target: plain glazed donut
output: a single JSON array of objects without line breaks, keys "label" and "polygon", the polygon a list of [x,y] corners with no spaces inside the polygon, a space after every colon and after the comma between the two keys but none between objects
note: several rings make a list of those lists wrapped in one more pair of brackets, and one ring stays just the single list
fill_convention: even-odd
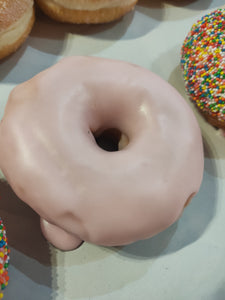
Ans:
[{"label": "plain glazed donut", "polygon": [[181,62],[187,92],[190,96],[191,100],[195,103],[199,110],[210,124],[218,128],[221,128],[225,130],[225,51],[225,8],[221,9],[218,9],[204,16],[193,25],[184,42],[181,52],[182,57]]},{"label": "plain glazed donut", "polygon": [[91,23],[95,24],[100,23],[105,23],[113,21],[121,17],[133,9],[138,0],[99,0],[95,1],[91,0],[36,0],[41,9],[50,17],[58,21],[62,22],[75,23],[79,24],[84,23],[88,24]]},{"label": "plain glazed donut", "polygon": [[[153,236],[168,227],[179,218],[185,205],[198,191],[202,180],[203,170],[203,148],[200,130],[192,110],[174,88],[151,72],[138,66],[123,62],[91,57],[70,57],[62,60],[54,66],[42,72],[26,82],[17,86],[10,95],[0,127],[0,166],[9,183],[19,197],[33,208],[41,217],[41,226],[44,234],[49,241],[60,249],[67,250],[77,247],[83,240],[104,246],[122,245]],[[119,151],[109,152],[98,146],[96,139],[107,131],[121,132],[124,141]]]},{"label": "plain glazed donut", "polygon": [[16,51],[25,40],[30,32],[32,28],[34,21],[35,16],[34,15],[33,0],[0,0],[0,59],[5,57]]}]

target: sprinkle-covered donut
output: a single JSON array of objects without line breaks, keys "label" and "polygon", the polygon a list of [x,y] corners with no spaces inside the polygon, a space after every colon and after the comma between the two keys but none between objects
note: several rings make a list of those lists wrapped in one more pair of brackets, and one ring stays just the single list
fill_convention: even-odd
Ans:
[{"label": "sprinkle-covered donut", "polygon": [[[153,236],[168,227],[179,218],[185,206],[198,191],[202,180],[203,170],[203,150],[200,129],[191,108],[172,86],[148,70],[125,62],[91,57],[70,57],[62,60],[57,64],[17,87],[13,90],[7,103],[3,119],[0,124],[0,167],[16,194],[33,208],[41,217],[41,227],[47,239],[58,248],[65,250],[76,248],[83,240],[104,246],[122,245]],[[100,138],[105,135],[119,145],[117,151],[107,151],[99,144]]]},{"label": "sprinkle-covered donut", "polygon": [[200,20],[193,25],[184,42],[181,52],[182,57],[181,62],[186,88],[191,98],[208,121],[214,126],[225,129],[225,8],[215,10],[211,13],[206,15]]},{"label": "sprinkle-covered donut", "polygon": [[0,299],[4,298],[3,297],[3,291],[8,284],[9,278],[8,273],[9,255],[10,251],[8,247],[8,242],[6,234],[6,229],[3,223],[1,217],[0,219]]}]

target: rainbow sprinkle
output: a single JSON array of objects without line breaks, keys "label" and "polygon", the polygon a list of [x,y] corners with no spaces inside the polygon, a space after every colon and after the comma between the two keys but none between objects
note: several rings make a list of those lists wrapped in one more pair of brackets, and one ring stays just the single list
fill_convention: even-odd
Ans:
[{"label": "rainbow sprinkle", "polygon": [[181,65],[183,72],[186,88],[191,97],[191,98],[202,111],[208,113],[211,117],[215,118],[220,122],[225,122],[225,9],[218,9],[210,14],[206,15],[194,25],[192,27],[185,40],[181,50]]},{"label": "rainbow sprinkle", "polygon": [[8,277],[8,272],[9,256],[10,250],[8,247],[8,242],[6,234],[6,229],[0,217],[0,299],[4,298],[3,297],[3,293],[2,292],[8,284],[9,276]]}]

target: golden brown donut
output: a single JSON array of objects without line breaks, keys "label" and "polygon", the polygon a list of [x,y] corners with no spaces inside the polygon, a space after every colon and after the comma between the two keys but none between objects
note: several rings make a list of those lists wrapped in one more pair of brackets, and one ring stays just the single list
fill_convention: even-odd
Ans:
[{"label": "golden brown donut", "polygon": [[41,9],[51,18],[61,22],[75,23],[79,24],[86,23],[86,24],[93,23],[93,24],[110,22],[118,19],[133,9],[138,0],[36,0]]},{"label": "golden brown donut", "polygon": [[31,30],[35,19],[34,13],[33,0],[0,0],[0,59],[4,58],[17,50],[20,45],[24,42]]}]

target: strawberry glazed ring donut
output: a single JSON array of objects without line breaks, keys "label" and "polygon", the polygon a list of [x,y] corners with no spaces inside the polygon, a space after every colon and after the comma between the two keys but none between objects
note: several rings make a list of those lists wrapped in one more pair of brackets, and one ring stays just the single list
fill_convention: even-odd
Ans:
[{"label": "strawberry glazed ring donut", "polygon": [[[60,249],[67,250],[75,248],[83,241],[109,246],[126,244],[153,236],[169,226],[179,218],[185,206],[198,191],[202,180],[203,170],[203,151],[201,133],[193,113],[188,105],[173,87],[146,69],[125,62],[89,57],[71,57],[65,59],[26,82],[17,86],[10,95],[0,127],[0,166],[8,181],[18,196],[35,210],[41,217],[41,226],[44,234],[51,243]],[[118,143],[121,135],[123,138],[118,151],[107,151],[99,146],[97,142],[104,134]]]}]

